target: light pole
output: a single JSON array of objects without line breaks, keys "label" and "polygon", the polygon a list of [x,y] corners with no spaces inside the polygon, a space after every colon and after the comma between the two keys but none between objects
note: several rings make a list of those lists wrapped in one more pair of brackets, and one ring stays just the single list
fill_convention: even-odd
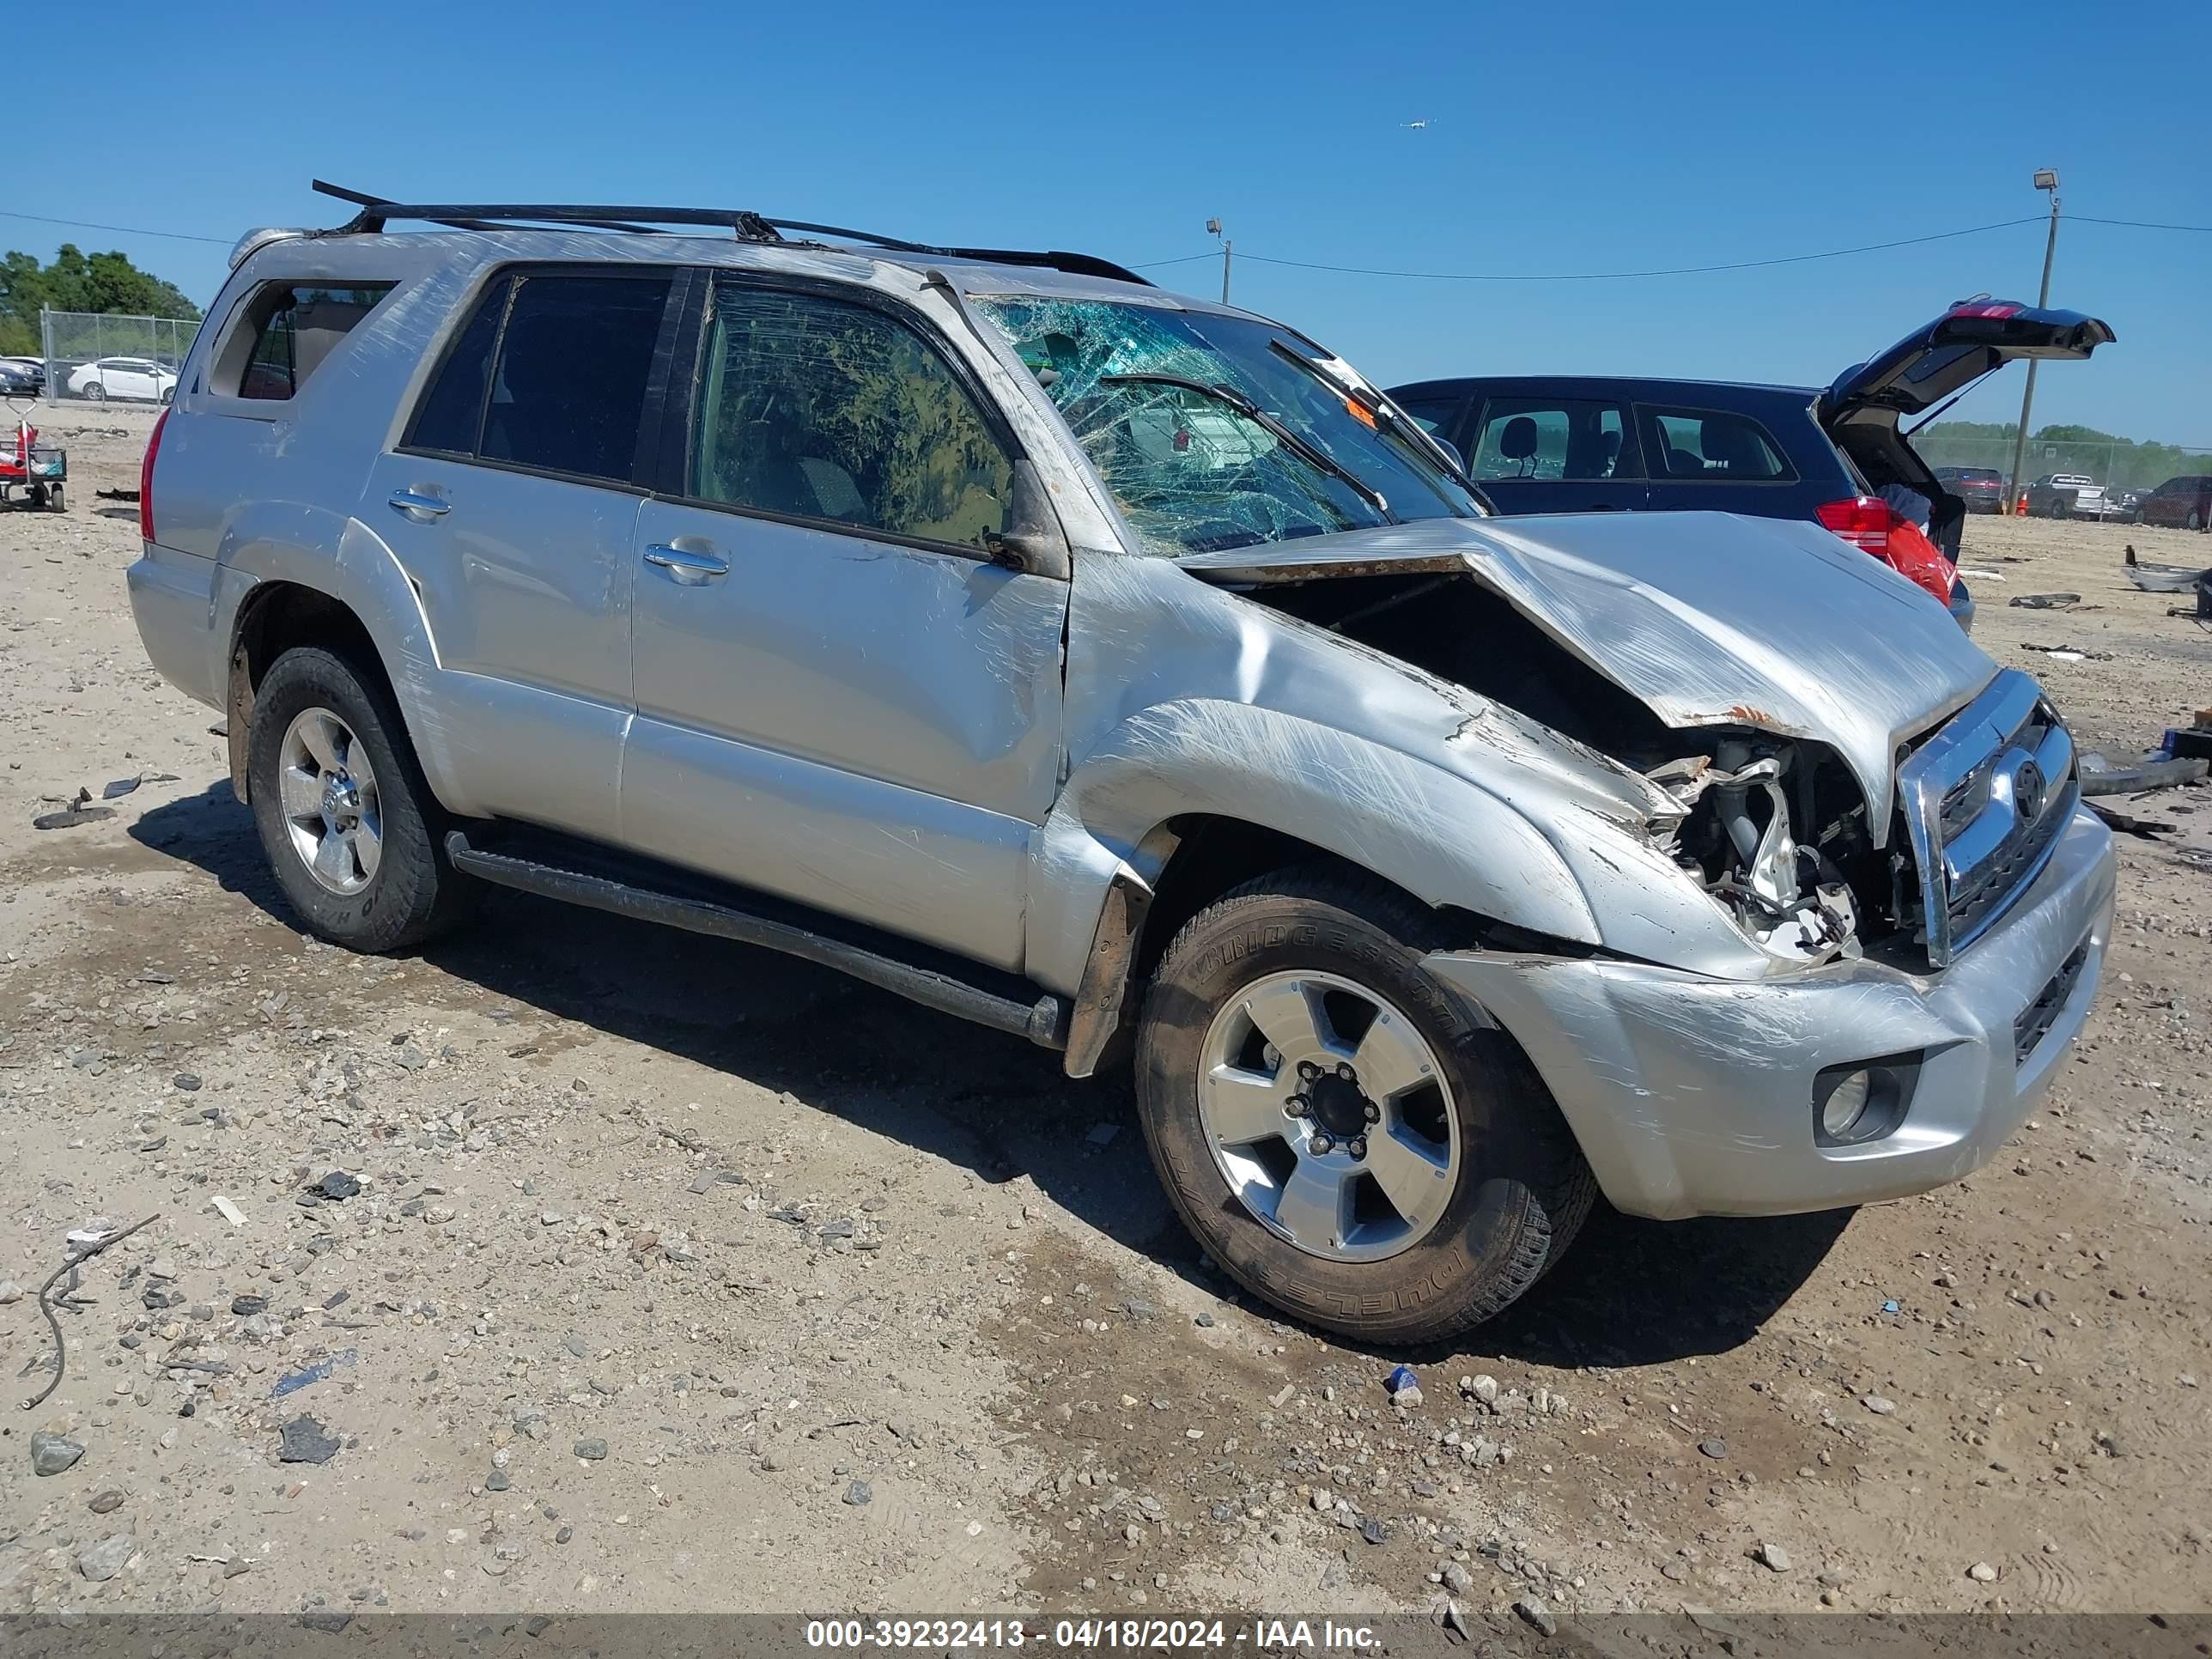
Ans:
[{"label": "light pole", "polygon": [[[2012,469],[2012,510],[2017,514],[2026,489],[2022,477],[2038,363],[2036,358],[2029,357]],[[2034,187],[2050,192],[2050,218],[2038,308],[2048,307],[2051,269],[2060,214],[2059,179],[2055,170],[2040,169],[2033,174]]]},{"label": "light pole", "polygon": [[1221,240],[1223,258],[1222,292],[1221,298],[1223,305],[1229,304],[1230,296],[1231,264],[1234,243],[1224,235],[1222,222],[1218,218],[1210,218],[1206,222],[1206,230]]}]

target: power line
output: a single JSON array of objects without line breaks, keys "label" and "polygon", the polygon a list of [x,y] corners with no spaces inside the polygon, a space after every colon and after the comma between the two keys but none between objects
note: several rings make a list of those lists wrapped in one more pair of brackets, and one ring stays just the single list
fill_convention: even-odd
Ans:
[{"label": "power line", "polygon": [[0,210],[0,217],[79,229],[229,246],[235,239],[170,232]]},{"label": "power line", "polygon": [[2180,224],[2099,217],[2069,214],[2061,214],[2063,220],[2088,223],[2162,230],[2212,234],[2212,226]]},{"label": "power line", "polygon": [[[1626,280],[1743,270],[1842,258],[1969,236],[2046,221],[2039,215],[1920,236],[1802,254],[1695,266],[1610,271],[1547,273],[1495,273],[1414,270],[1354,266],[1290,259],[1244,252],[1237,257],[1277,266],[1380,277],[1462,282],[1527,283]],[[2069,215],[2061,216],[2082,222],[2173,231],[2212,233],[2212,226],[2184,225]],[[1133,267],[1141,270],[1219,258],[1218,250]]]},{"label": "power line", "polygon": [[1522,273],[1444,272],[1349,266],[1249,254],[1243,255],[1257,262],[1294,268],[1372,276],[1447,281],[1511,283],[1626,280],[1742,270],[1839,258],[1923,244],[2044,222],[2040,215],[1984,225],[1878,243],[1789,256],[1683,267],[1587,272]]}]

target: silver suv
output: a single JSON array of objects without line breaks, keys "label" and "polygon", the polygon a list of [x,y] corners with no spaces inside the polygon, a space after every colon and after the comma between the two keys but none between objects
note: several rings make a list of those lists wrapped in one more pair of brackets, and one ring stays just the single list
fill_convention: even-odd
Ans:
[{"label": "silver suv", "polygon": [[2049,1083],[2095,991],[2114,899],[2110,836],[2079,804],[2070,739],[2033,681],[1996,667],[1922,591],[1815,525],[1698,513],[1492,520],[1450,457],[1350,366],[1288,325],[1156,289],[1097,258],[926,246],[705,210],[398,204],[363,198],[337,232],[255,234],[202,329],[145,465],[145,546],[129,585],[148,653],[169,680],[228,714],[233,780],[305,925],[359,951],[406,950],[453,923],[489,882],[787,951],[1061,1052],[1071,1076],[1129,1062],[1158,1171],[1198,1242],[1250,1289],[1316,1323],[1376,1342],[1435,1337],[1502,1310],[1560,1255],[1597,1193],[1646,1217],[1801,1212],[1901,1196],[1961,1176],[1993,1155]]}]

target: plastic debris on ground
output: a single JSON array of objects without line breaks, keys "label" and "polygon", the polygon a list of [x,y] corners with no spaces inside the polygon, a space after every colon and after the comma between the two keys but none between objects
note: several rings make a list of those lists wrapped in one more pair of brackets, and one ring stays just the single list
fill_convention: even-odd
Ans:
[{"label": "plastic debris on ground", "polygon": [[271,1389],[271,1398],[281,1398],[328,1378],[337,1367],[356,1364],[358,1358],[358,1349],[349,1349],[341,1353],[331,1355],[315,1364],[287,1375],[277,1382]]}]

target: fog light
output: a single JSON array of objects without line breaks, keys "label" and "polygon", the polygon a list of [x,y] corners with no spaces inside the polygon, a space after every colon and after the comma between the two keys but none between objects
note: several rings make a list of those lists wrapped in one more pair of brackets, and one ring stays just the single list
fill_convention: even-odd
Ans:
[{"label": "fog light", "polygon": [[1867,1069],[1851,1071],[1837,1082],[1820,1107],[1820,1122],[1823,1135],[1831,1141],[1848,1141],[1864,1116],[1872,1097],[1872,1078]]}]

